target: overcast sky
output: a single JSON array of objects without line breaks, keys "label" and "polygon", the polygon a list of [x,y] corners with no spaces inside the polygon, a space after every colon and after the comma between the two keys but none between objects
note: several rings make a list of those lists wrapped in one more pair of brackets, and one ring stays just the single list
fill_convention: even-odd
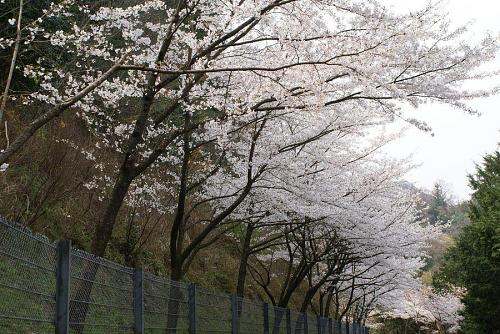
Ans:
[{"label": "overcast sky", "polygon": [[[416,110],[414,115],[418,118],[426,121],[433,129],[434,137],[415,129],[408,130],[405,136],[387,149],[392,154],[399,156],[404,156],[412,154],[412,161],[421,165],[408,174],[407,179],[421,187],[430,189],[435,181],[442,180],[446,184],[457,199],[467,199],[471,191],[468,186],[466,175],[475,171],[475,163],[480,163],[483,155],[494,151],[500,142],[500,96],[496,96],[474,101],[470,104],[483,115],[479,116],[473,116],[446,106],[435,104],[427,105]],[[497,36],[500,32],[500,0],[447,0],[443,5],[453,23],[460,24],[473,20],[471,27],[472,38],[477,38],[489,32]],[[398,12],[402,12],[424,6],[428,1],[424,0],[402,1],[398,0],[379,0]],[[500,70],[500,54],[498,60],[488,66]]]}]

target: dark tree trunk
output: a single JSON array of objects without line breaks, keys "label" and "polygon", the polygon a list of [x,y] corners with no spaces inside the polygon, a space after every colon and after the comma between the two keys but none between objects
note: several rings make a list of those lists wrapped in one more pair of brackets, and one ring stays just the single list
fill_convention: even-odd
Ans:
[{"label": "dark tree trunk", "polygon": [[[110,241],[114,226],[117,216],[132,180],[127,169],[122,168],[117,181],[113,189],[112,195],[105,213],[103,220],[97,225],[93,240],[91,247],[91,253],[100,257],[104,257],[107,245]],[[78,281],[73,294],[73,298],[82,301],[73,303],[70,312],[71,322],[78,324],[73,326],[74,330],[78,333],[83,333],[84,329],[84,325],[89,309],[89,303],[92,290],[99,268],[97,263],[86,262],[86,263],[81,273],[83,280]]]},{"label": "dark tree trunk", "polygon": [[300,310],[301,313],[305,313],[307,310],[309,304],[312,299],[316,293],[319,288],[320,287],[316,288],[308,289],[308,290],[305,296],[302,304]]},{"label": "dark tree trunk", "polygon": [[122,169],[113,189],[113,191],[104,215],[102,220],[97,224],[91,247],[91,253],[100,257],[104,257],[107,246],[111,238],[115,223],[120,209],[133,179],[130,175],[130,172],[126,169]]},{"label": "dark tree trunk", "polygon": [[324,303],[325,293],[320,293],[319,300],[319,315],[323,317],[325,316],[325,310]]},{"label": "dark tree trunk", "polygon": [[187,188],[189,168],[190,150],[190,135],[188,129],[190,121],[190,115],[186,112],[184,126],[185,130],[183,138],[183,157],[178,195],[178,200],[176,212],[172,226],[170,238],[171,279],[173,280],[170,290],[168,305],[167,324],[166,334],[175,334],[177,329],[177,325],[179,317],[180,304],[182,297],[181,288],[174,283],[181,281],[184,275],[183,269],[185,260],[182,256],[183,250],[183,236],[185,209],[187,193]]},{"label": "dark tree trunk", "polygon": [[324,312],[324,317],[330,317],[330,313],[332,300],[333,295],[330,293],[328,293],[325,305]]},{"label": "dark tree trunk", "polygon": [[255,228],[254,225],[249,223],[247,226],[244,241],[242,248],[241,256],[238,275],[236,294],[240,297],[244,298],[245,285],[247,270],[248,261],[250,254],[250,245],[253,232]]},{"label": "dark tree trunk", "polygon": [[278,308],[274,308],[274,318],[272,334],[280,334],[281,332],[281,324],[285,315],[285,311],[284,308],[280,308],[282,307]]},{"label": "dark tree trunk", "polygon": [[180,284],[176,284],[177,281],[171,283],[169,291],[169,295],[167,311],[167,327],[165,333],[168,334],[175,334],[177,330],[177,326],[179,317],[181,316],[180,311],[180,304],[184,297]]}]

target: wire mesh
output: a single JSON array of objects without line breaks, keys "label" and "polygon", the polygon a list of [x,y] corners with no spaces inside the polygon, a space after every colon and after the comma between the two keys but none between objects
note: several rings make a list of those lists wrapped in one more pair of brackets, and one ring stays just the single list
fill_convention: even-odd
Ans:
[{"label": "wire mesh", "polygon": [[269,325],[270,327],[269,332],[272,334],[286,334],[287,332],[286,308],[283,308],[275,306],[274,307],[270,307],[269,320]]},{"label": "wire mesh", "polygon": [[340,327],[341,330],[340,333],[343,334],[347,333],[348,327],[347,329],[347,324],[345,322],[341,322]]},{"label": "wire mesh", "polygon": [[255,334],[264,332],[264,305],[262,302],[254,301],[242,298],[237,298],[239,329],[239,334]]},{"label": "wire mesh", "polygon": [[120,333],[133,333],[134,320],[133,307],[133,270],[128,268],[79,250],[72,250],[71,255],[70,312],[70,332],[80,334],[109,333],[113,332]]},{"label": "wire mesh", "polygon": [[328,318],[321,317],[320,319],[319,317],[319,326],[320,332],[321,334],[325,334],[328,333]]},{"label": "wire mesh", "polygon": [[145,312],[144,310],[145,333],[155,334],[168,332],[181,334],[188,333],[189,329],[188,310],[188,285],[184,283],[174,281],[156,276],[151,274],[145,273],[144,282],[144,298]]},{"label": "wire mesh", "polygon": [[[33,233],[29,229],[18,224],[9,222],[0,217],[0,334],[42,334],[55,332],[55,308],[57,251],[56,246],[43,236]],[[72,249],[71,256],[69,319],[71,334],[134,333],[134,270],[78,250]],[[150,274],[144,273],[143,289],[144,303],[144,333],[153,334],[160,333],[189,334],[189,285]],[[233,310],[230,295],[196,287],[195,304],[195,317],[191,318],[198,334],[231,333]],[[289,312],[290,334],[328,334],[328,320],[311,315],[307,317],[308,332],[305,333],[305,315],[269,304],[267,310],[269,334],[287,334],[287,312]],[[253,334],[264,333],[264,303],[236,297],[238,333],[243,334]],[[346,334],[346,323],[334,320],[332,324],[333,334]],[[357,324],[350,326],[349,334],[364,333],[366,328]]]},{"label": "wire mesh", "polygon": [[304,322],[304,315],[301,313],[293,311],[290,311],[290,317],[291,333],[294,334],[303,334],[305,333],[304,328],[305,323]]},{"label": "wire mesh", "polygon": [[308,318],[308,334],[320,334],[318,331],[318,317],[315,315],[309,315]]},{"label": "wire mesh", "polygon": [[37,333],[54,333],[54,325],[56,251],[55,246],[42,236],[34,234],[28,229],[18,224],[9,222],[0,217],[0,333],[10,334]]},{"label": "wire mesh", "polygon": [[231,333],[232,325],[232,318],[231,299],[229,295],[200,288],[197,291],[196,301],[197,300],[196,310],[197,314],[197,333],[203,334],[204,333]]},{"label": "wire mesh", "polygon": [[332,323],[333,334],[341,334],[341,322],[338,320],[333,320]]}]

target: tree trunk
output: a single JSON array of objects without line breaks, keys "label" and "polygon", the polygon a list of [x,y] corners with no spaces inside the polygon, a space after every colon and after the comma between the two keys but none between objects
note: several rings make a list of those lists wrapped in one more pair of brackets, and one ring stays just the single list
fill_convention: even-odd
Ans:
[{"label": "tree trunk", "polygon": [[302,304],[300,310],[301,313],[306,313],[308,306],[310,302],[316,293],[319,288],[320,287],[316,288],[308,289],[308,290],[305,296]]},{"label": "tree trunk", "polygon": [[274,308],[274,320],[272,334],[280,334],[281,332],[281,323],[285,314],[285,309],[280,307],[281,308]]},{"label": "tree trunk", "polygon": [[133,180],[128,169],[122,167],[119,177],[115,183],[111,197],[102,220],[97,224],[91,248],[91,252],[95,255],[102,257],[105,255],[106,248],[111,238],[116,219],[132,181]]},{"label": "tree trunk", "polygon": [[177,330],[177,326],[180,315],[180,304],[184,297],[181,286],[180,281],[182,275],[177,271],[174,273],[176,274],[172,273],[171,277],[173,281],[170,286],[168,300],[168,306],[166,311],[167,315],[167,326],[165,333],[168,334],[175,334]]},{"label": "tree trunk", "polygon": [[188,130],[190,119],[189,113],[186,113],[184,127],[186,131],[183,137],[183,149],[184,153],[183,157],[181,173],[181,180],[178,195],[178,200],[177,207],[170,235],[170,245],[171,275],[172,282],[170,290],[168,305],[167,325],[166,334],[175,334],[177,329],[177,325],[179,317],[180,304],[182,297],[181,287],[174,283],[180,282],[184,275],[183,266],[186,258],[182,258],[183,246],[183,235],[185,208],[187,193],[187,186],[189,169],[190,147],[190,135]]},{"label": "tree trunk", "polygon": [[[103,220],[98,223],[91,248],[91,252],[95,255],[100,257],[104,257],[106,248],[109,242],[118,213],[132,181],[130,174],[127,169],[122,168],[118,179],[113,189],[112,195],[107,207]],[[93,263],[87,262],[81,273],[86,281],[81,281],[76,287],[73,295],[76,299],[89,302],[93,286],[99,267],[98,263]],[[74,303],[70,314],[72,315],[72,322],[79,324],[73,327],[77,333],[83,333],[84,329],[84,325],[90,304],[83,302],[81,303]]]},{"label": "tree trunk", "polygon": [[329,318],[330,316],[331,305],[333,296],[332,293],[328,293],[325,305],[324,314],[325,317]]},{"label": "tree trunk", "polygon": [[250,254],[250,245],[253,232],[255,228],[253,224],[249,223],[247,225],[242,251],[239,268],[236,293],[240,297],[244,298],[245,285],[247,270],[248,261]]}]

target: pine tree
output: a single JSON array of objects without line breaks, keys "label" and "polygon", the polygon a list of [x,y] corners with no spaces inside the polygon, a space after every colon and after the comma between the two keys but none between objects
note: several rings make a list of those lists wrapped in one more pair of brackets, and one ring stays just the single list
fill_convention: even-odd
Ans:
[{"label": "pine tree", "polygon": [[472,224],[466,226],[458,238],[455,246],[449,250],[443,267],[440,273],[436,276],[435,283],[438,287],[445,287],[451,284],[460,286],[466,289],[463,301],[465,307],[463,312],[464,318],[463,329],[465,333],[500,333],[500,152],[498,151],[485,157],[483,165],[478,167],[475,175],[469,176],[469,183],[474,191],[469,207],[469,214]]}]

